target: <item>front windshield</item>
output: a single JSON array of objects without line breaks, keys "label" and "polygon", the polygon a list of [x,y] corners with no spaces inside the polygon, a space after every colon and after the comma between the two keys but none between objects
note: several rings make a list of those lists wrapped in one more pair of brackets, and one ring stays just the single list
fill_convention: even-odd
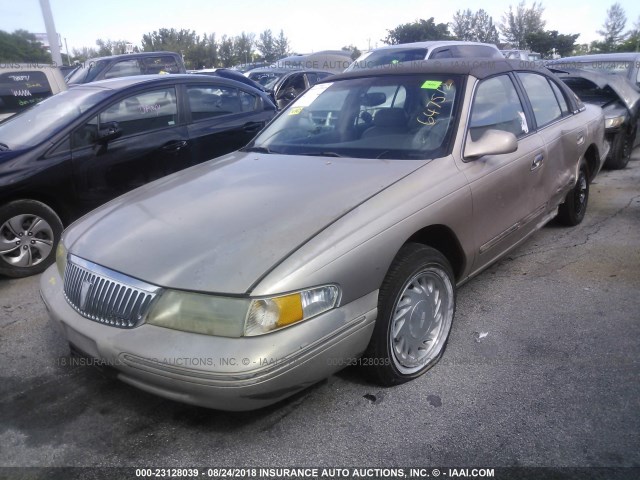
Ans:
[{"label": "front windshield", "polygon": [[384,75],[328,82],[315,85],[293,103],[264,130],[246,149],[268,153],[366,158],[409,159],[436,158],[445,154],[453,132],[461,88],[462,77],[451,75],[414,74],[410,75]]},{"label": "front windshield", "polygon": [[72,72],[66,81],[68,85],[88,83],[94,80],[99,73],[107,66],[108,62],[104,60],[98,61],[89,60]]},{"label": "front windshield", "polygon": [[428,48],[383,48],[385,49],[376,50],[363,55],[350,65],[347,69],[347,71],[393,65],[400,63],[426,60]]},{"label": "front windshield", "polygon": [[81,88],[74,88],[50,97],[1,123],[0,124],[0,143],[5,145],[12,150],[17,150],[34,146],[45,140],[103,99],[109,95],[108,91],[95,89]]}]

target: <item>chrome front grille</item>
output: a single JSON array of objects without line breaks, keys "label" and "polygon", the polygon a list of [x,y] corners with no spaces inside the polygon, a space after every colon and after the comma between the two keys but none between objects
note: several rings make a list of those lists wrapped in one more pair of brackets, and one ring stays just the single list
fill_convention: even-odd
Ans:
[{"label": "chrome front grille", "polygon": [[64,277],[64,294],[67,301],[78,313],[91,320],[108,325],[121,328],[133,328],[141,324],[149,310],[151,304],[161,288],[124,275],[80,258],[73,255],[69,255]]}]

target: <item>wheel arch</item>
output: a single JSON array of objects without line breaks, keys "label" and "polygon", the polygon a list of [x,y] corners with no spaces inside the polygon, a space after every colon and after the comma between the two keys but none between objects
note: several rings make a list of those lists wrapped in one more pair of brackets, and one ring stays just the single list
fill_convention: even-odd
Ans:
[{"label": "wheel arch", "polygon": [[440,224],[436,224],[422,228],[409,237],[405,243],[419,243],[434,248],[444,255],[450,263],[454,273],[456,281],[461,280],[467,264],[466,256],[456,235],[448,226]]},{"label": "wheel arch", "polygon": [[594,178],[598,170],[599,156],[599,152],[597,147],[595,144],[591,144],[587,149],[584,155],[587,165],[588,173],[590,183]]},{"label": "wheel arch", "polygon": [[72,221],[72,213],[70,208],[63,202],[54,197],[42,192],[32,192],[24,191],[14,193],[7,196],[2,199],[2,205],[7,204],[11,202],[23,200],[33,200],[44,204],[53,210],[59,217],[65,227]]}]

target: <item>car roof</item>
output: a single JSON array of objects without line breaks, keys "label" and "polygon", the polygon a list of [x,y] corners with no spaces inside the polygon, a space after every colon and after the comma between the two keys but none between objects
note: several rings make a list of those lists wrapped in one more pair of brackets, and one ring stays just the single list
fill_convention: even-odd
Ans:
[{"label": "car roof", "polygon": [[355,78],[385,75],[420,74],[450,74],[471,75],[479,79],[485,78],[495,74],[521,70],[538,70],[548,75],[553,76],[544,66],[541,62],[527,62],[525,69],[521,60],[512,60],[482,57],[470,57],[466,58],[415,61],[364,69],[356,69],[343,73],[335,75],[321,82],[329,81],[330,82],[348,78]]},{"label": "car roof", "polygon": [[236,87],[240,85],[258,92],[263,93],[247,84],[223,77],[194,74],[155,74],[153,75],[142,75],[116,78],[81,84],[73,87],[73,89],[87,89],[94,88],[99,89],[116,90],[139,85],[151,84],[155,84],[159,85],[177,83],[201,83],[210,79],[215,79],[217,83],[232,87]]},{"label": "car roof", "polygon": [[488,43],[484,43],[468,41],[448,40],[438,40],[436,41],[424,41],[418,42],[389,45],[384,46],[373,49],[372,51],[387,49],[408,48],[434,48],[442,46],[459,45],[478,45],[487,46],[498,49],[494,44]]},{"label": "car roof", "polygon": [[175,52],[165,51],[156,51],[152,52],[142,52],[126,54],[113,55],[109,56],[97,57],[86,60],[86,62],[93,62],[103,60],[110,60],[114,59],[123,60],[137,58],[152,57],[162,55],[169,55],[181,57],[179,56],[181,55]]}]

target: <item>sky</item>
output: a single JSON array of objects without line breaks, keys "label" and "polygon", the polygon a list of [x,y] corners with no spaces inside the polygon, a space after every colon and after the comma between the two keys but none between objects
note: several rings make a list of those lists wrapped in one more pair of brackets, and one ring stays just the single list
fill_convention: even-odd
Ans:
[{"label": "sky", "polygon": [[[200,34],[215,32],[218,39],[224,34],[234,36],[244,32],[257,34],[269,28],[276,34],[282,29],[290,42],[291,50],[301,54],[353,45],[362,50],[382,45],[388,29],[420,19],[435,18],[436,23],[449,23],[457,10],[485,8],[497,25],[510,5],[517,6],[517,0],[486,0],[480,5],[471,5],[468,0],[431,1],[427,0],[327,0],[313,3],[299,0],[181,0],[50,0],[56,28],[71,52],[73,48],[95,47],[95,39],[125,40],[137,45],[141,44],[142,35],[162,28],[191,29]],[[611,4],[593,0],[565,0],[552,2],[543,1],[546,29],[566,34],[580,33],[577,43],[587,43],[600,38],[596,31],[601,29]],[[11,32],[17,29],[23,29],[36,33],[45,32],[39,0],[0,0],[0,30]],[[618,0],[627,15],[627,30],[640,20],[640,3],[636,0]]]}]

